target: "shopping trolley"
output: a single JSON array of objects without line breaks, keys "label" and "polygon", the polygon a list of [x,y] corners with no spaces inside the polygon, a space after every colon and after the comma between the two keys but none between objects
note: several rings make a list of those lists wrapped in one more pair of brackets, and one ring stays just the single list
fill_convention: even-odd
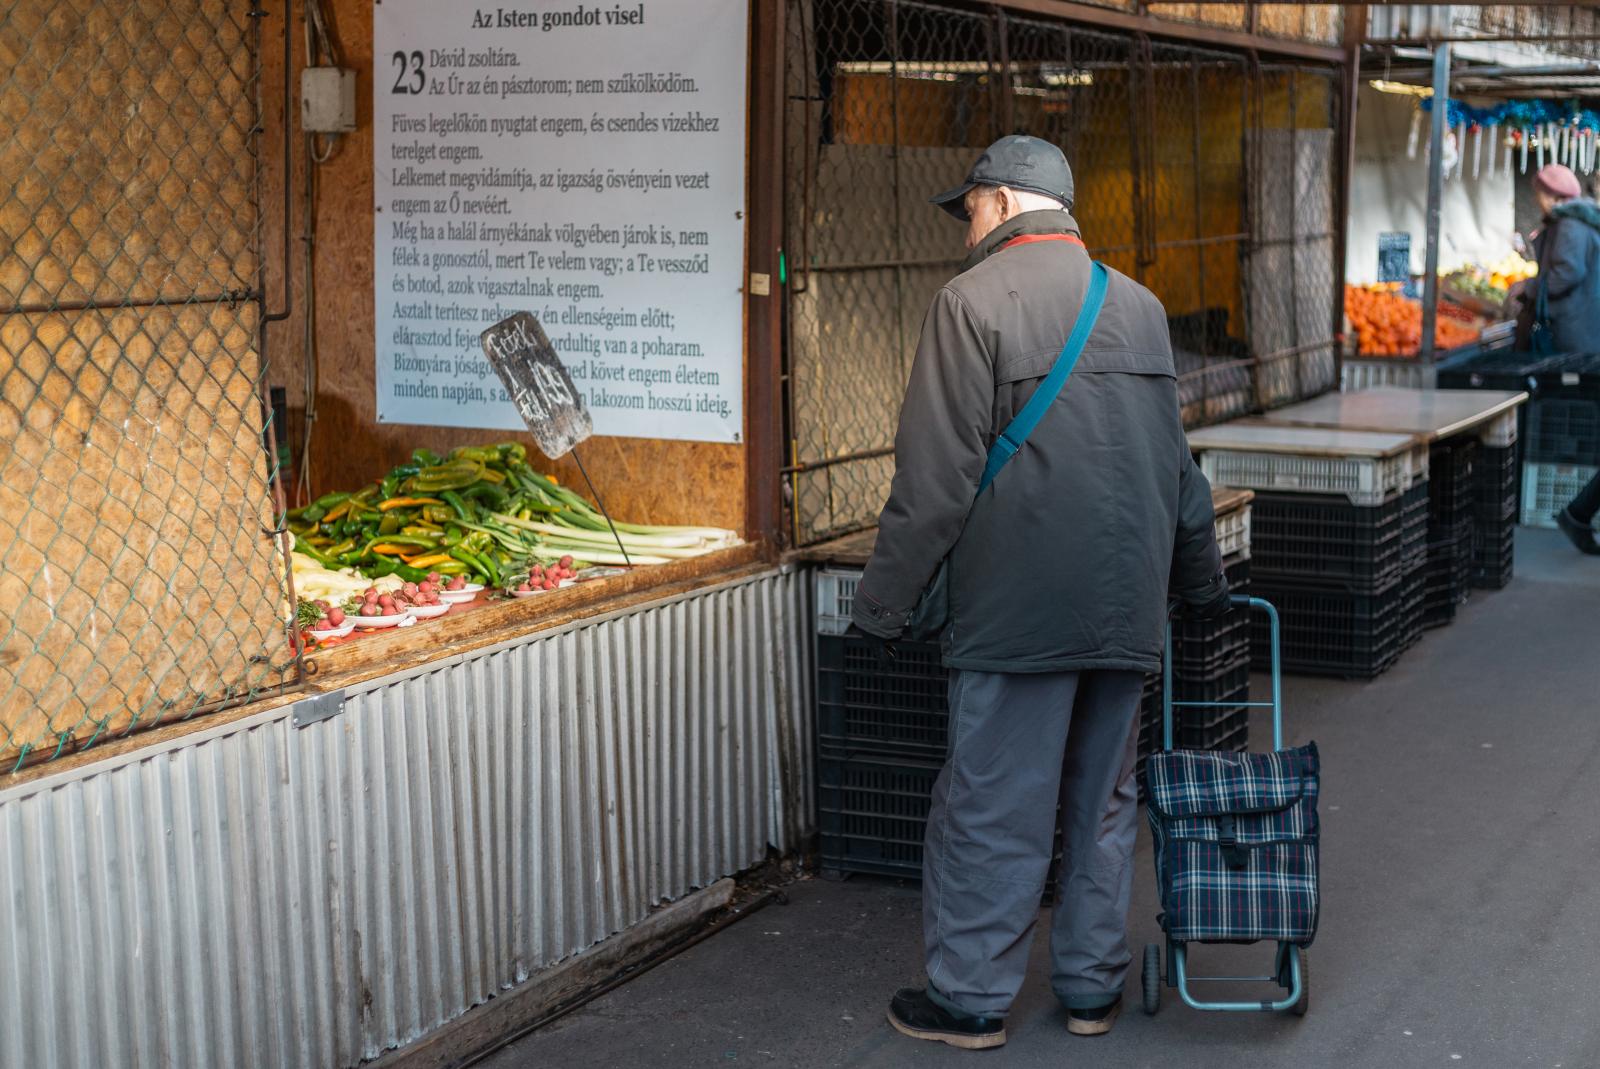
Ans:
[{"label": "shopping trolley", "polygon": [[[1235,607],[1266,614],[1270,633],[1271,702],[1197,702],[1174,699],[1171,621],[1167,623],[1163,679],[1162,749],[1149,756],[1144,772],[1148,814],[1155,842],[1155,857],[1168,971],[1163,975],[1161,946],[1146,945],[1143,964],[1143,1007],[1149,1015],[1159,1011],[1163,979],[1195,1010],[1289,1012],[1302,1017],[1309,1007],[1307,948],[1315,934],[1319,904],[1317,796],[1320,772],[1315,744],[1288,750],[1283,749],[1279,614],[1271,604],[1259,598],[1234,596]],[[1272,709],[1273,749],[1269,754],[1173,750],[1175,708],[1239,707]],[[1194,976],[1189,973],[1190,943],[1252,943],[1269,940],[1277,942],[1274,972],[1249,976]],[[1276,984],[1287,992],[1281,999],[1231,1002],[1199,1000],[1189,990],[1192,981]]]}]

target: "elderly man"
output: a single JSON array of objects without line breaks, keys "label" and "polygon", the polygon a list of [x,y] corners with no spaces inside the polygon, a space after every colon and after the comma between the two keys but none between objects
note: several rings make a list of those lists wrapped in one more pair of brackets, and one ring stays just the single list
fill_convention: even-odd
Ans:
[{"label": "elderly man", "polygon": [[940,642],[949,669],[950,752],[935,786],[925,842],[923,906],[927,986],[898,991],[889,1008],[890,1022],[904,1034],[975,1050],[1005,1043],[1004,1020],[1022,981],[1060,808],[1062,861],[1051,933],[1052,985],[1074,1034],[1106,1033],[1118,1011],[1130,957],[1125,936],[1136,828],[1135,754],[1143,679],[1160,666],[1169,589],[1206,615],[1227,612],[1228,593],[1216,544],[1209,486],[1192,461],[1183,433],[1165,312],[1150,291],[1111,271],[1097,318],[1072,374],[1009,463],[979,492],[991,447],[1063,354],[1091,287],[1091,263],[1072,215],[1073,179],[1061,150],[1036,138],[1006,137],[985,151],[963,184],[934,200],[968,225],[968,257],[959,274],[936,295],[923,326],[896,438],[896,474],[852,614],[858,630],[883,642],[887,657],[940,563],[947,562],[949,614]]}]

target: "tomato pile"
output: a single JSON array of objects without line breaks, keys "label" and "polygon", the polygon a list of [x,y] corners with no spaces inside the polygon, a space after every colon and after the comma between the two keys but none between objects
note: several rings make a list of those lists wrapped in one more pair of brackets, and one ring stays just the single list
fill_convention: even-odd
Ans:
[{"label": "tomato pile", "polygon": [[[1345,314],[1357,336],[1360,354],[1368,356],[1408,357],[1419,353],[1421,340],[1422,312],[1420,305],[1401,296],[1399,284],[1390,283],[1371,286],[1346,285],[1344,305]],[[1441,303],[1435,327],[1435,348],[1450,349],[1476,340],[1480,332],[1445,309],[1453,307]]]}]

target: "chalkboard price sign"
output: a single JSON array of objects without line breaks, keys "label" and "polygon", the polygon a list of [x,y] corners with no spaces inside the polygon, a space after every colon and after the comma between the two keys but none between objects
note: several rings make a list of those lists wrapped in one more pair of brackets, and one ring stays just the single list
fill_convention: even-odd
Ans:
[{"label": "chalkboard price sign", "polygon": [[1410,276],[1411,244],[1411,235],[1406,232],[1381,232],[1378,237],[1378,260],[1377,279],[1380,283],[1409,281]]},{"label": "chalkboard price sign", "polygon": [[534,437],[540,450],[550,459],[556,459],[593,434],[592,421],[582,396],[537,319],[529,312],[518,312],[482,332],[479,339],[489,363],[495,368],[507,392]]}]

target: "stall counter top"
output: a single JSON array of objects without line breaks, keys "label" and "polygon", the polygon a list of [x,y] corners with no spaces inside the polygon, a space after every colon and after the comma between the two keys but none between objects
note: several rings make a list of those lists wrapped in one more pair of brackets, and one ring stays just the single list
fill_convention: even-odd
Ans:
[{"label": "stall counter top", "polygon": [[1385,387],[1350,393],[1334,393],[1265,413],[1254,421],[1270,425],[1418,434],[1430,442],[1469,431],[1512,411],[1528,400],[1528,394],[1520,392],[1440,389],[1427,390]]},{"label": "stall counter top", "polygon": [[1235,422],[1190,431],[1188,438],[1191,448],[1197,452],[1224,450],[1338,457],[1368,457],[1385,458],[1401,454],[1425,440],[1418,434],[1357,431],[1328,428],[1272,425],[1253,420]]},{"label": "stall counter top", "polygon": [[[826,566],[849,567],[864,567],[875,545],[878,530],[874,527],[825,542],[793,550],[785,558],[786,562]],[[1249,503],[1255,495],[1252,490],[1224,487],[1212,487],[1213,509],[1219,515],[1235,510]]]}]

